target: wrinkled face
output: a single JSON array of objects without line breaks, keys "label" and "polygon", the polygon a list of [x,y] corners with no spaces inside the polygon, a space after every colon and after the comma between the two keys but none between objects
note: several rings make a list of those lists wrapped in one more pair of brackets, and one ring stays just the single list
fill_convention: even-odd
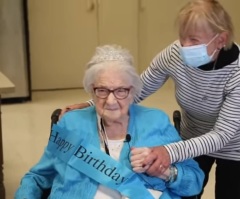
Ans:
[{"label": "wrinkled face", "polygon": [[[96,80],[93,86],[93,94],[92,92],[93,99],[95,103],[96,109],[99,115],[106,121],[120,121],[127,117],[128,117],[128,112],[130,104],[133,102],[132,85],[128,75],[126,73],[117,71],[118,70],[111,69],[104,72],[101,72],[96,79]],[[104,99],[101,98],[96,96],[96,89],[94,93],[94,89],[98,88],[98,94],[104,94],[106,88],[107,89],[112,90],[121,89],[120,90],[114,92],[110,92],[108,96]],[[119,97],[126,95],[123,93],[127,90],[124,90],[125,89],[129,90],[128,94],[127,94],[126,98],[122,99],[117,99],[118,95]],[[121,88],[123,89],[122,91]],[[114,96],[116,95],[117,97]]]}]

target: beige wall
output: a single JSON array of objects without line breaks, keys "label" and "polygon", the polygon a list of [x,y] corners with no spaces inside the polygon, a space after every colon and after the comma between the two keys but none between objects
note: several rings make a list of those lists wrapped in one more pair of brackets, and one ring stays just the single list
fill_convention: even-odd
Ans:
[{"label": "beige wall", "polygon": [[[29,0],[29,17],[31,65],[32,90],[47,89],[74,88],[82,86],[82,80],[85,64],[88,61],[97,45],[109,43],[116,43],[130,49],[134,56],[139,73],[145,69],[155,54],[165,47],[171,42],[177,38],[174,22],[177,12],[180,8],[188,0],[40,0]],[[240,42],[240,0],[220,0],[232,16],[235,27],[236,35],[236,41]]]},{"label": "beige wall", "polygon": [[120,44],[131,50],[135,57],[137,57],[138,49],[138,39],[137,35],[138,31],[136,22],[138,17],[138,0],[104,0],[102,1],[92,0],[29,0],[29,22],[30,40],[31,62],[31,70],[32,90],[47,89],[74,88],[82,86],[82,79],[85,68],[85,64],[88,62],[94,51],[96,46],[104,44],[113,43]]},{"label": "beige wall", "polygon": [[240,9],[239,11],[240,5],[240,1],[238,0],[219,0],[219,1],[225,8],[228,12],[232,18],[235,29],[235,41],[239,43],[240,43]]},{"label": "beige wall", "polygon": [[156,54],[161,50],[172,42],[177,39],[177,34],[174,25],[176,14],[181,7],[188,1],[186,0],[142,0],[141,8],[139,14],[139,56],[138,58],[139,62],[139,72],[141,72],[147,67],[149,63]]}]

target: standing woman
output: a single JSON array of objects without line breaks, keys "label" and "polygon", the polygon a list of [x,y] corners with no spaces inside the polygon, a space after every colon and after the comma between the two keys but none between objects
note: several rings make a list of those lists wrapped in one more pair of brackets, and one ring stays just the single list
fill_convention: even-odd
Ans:
[{"label": "standing woman", "polygon": [[[216,162],[216,170],[215,199],[235,199],[240,198],[240,105],[240,75],[239,46],[233,42],[233,27],[231,18],[217,0],[194,0],[185,5],[180,11],[178,16],[179,34],[179,40],[173,43],[157,55],[153,60],[150,66],[143,72],[141,76],[144,86],[141,94],[136,101],[139,102],[158,90],[166,81],[170,76],[175,84],[175,93],[176,99],[181,109],[182,116],[181,127],[181,135],[184,141],[153,148],[151,153],[145,160],[144,165],[154,161],[154,162],[146,172],[151,175],[159,175],[169,163],[178,162],[193,157],[197,160],[200,166],[205,171],[205,178],[204,187],[207,183],[212,165]],[[136,148],[132,155],[139,153]],[[202,193],[196,197],[201,198]]]}]

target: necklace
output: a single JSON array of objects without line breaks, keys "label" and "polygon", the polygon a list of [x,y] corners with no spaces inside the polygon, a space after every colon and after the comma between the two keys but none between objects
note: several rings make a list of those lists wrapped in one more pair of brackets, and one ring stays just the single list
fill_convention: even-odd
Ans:
[{"label": "necklace", "polygon": [[106,154],[110,155],[109,151],[108,142],[107,135],[104,127],[102,118],[100,118],[100,130],[101,142],[103,143]]},{"label": "necklace", "polygon": [[98,118],[99,121],[98,122],[99,136],[100,134],[101,145],[105,151],[107,153],[105,154],[111,155],[110,152],[111,151],[115,153],[119,153],[121,150],[123,146],[124,141],[125,139],[123,138],[115,140],[116,139],[112,140],[109,140],[107,135],[106,130],[104,125],[103,120],[102,118]]}]

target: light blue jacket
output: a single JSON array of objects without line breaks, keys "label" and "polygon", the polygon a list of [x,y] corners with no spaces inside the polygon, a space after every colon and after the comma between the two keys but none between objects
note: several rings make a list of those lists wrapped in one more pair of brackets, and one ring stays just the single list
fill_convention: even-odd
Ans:
[{"label": "light blue jacket", "polygon": [[[98,183],[85,175],[73,169],[46,149],[42,157],[38,163],[22,178],[20,186],[16,192],[15,199],[41,199],[42,189],[52,188],[50,199],[93,199],[98,187]],[[128,156],[130,147],[147,147],[162,145],[178,141],[181,140],[177,132],[170,122],[168,116],[163,112],[157,109],[149,108],[133,104],[130,108],[130,119],[127,133],[131,135],[131,142],[124,144],[119,161],[131,169],[131,167]],[[165,183],[165,181],[161,179],[140,174],[143,182],[147,188],[153,188],[164,192],[159,199],[180,199],[180,196],[189,196],[197,194],[201,191],[204,175],[194,160],[191,159],[175,164],[178,170],[177,180],[170,184]],[[85,109],[76,110],[66,113],[58,123],[58,125],[67,129],[75,135],[79,136],[73,139],[81,139],[86,140],[90,143],[100,148],[100,141],[97,128],[97,120],[95,107],[90,107]],[[137,197],[141,199],[141,195]]]}]

